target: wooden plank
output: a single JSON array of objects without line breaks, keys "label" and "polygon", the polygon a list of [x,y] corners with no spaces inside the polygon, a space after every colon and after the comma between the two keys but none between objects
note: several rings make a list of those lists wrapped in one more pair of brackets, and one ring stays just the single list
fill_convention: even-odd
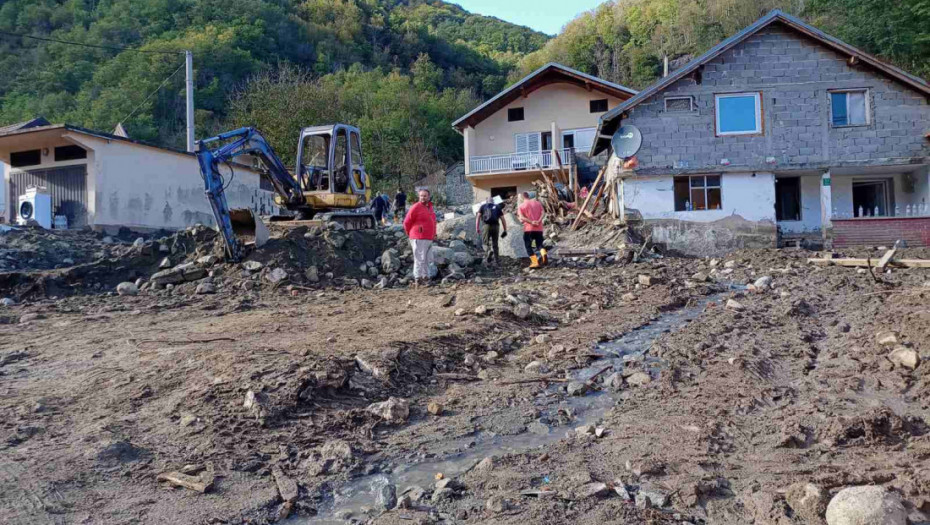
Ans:
[{"label": "wooden plank", "polygon": [[[880,261],[861,258],[829,259],[820,259],[812,258],[807,261],[812,264],[827,266],[864,267],[872,266],[876,268]],[[894,267],[913,268],[930,268],[930,260],[920,259],[898,259],[889,261],[888,266]]]},{"label": "wooden plank", "polygon": [[[590,192],[579,210],[578,216],[571,226],[570,230],[575,230],[579,222],[583,216],[583,211],[586,209],[589,202],[593,196],[594,191]],[[592,188],[596,188],[599,183],[603,177],[606,171],[606,165],[600,172],[597,177]]]},{"label": "wooden plank", "polygon": [[213,478],[205,481],[200,477],[186,475],[179,472],[168,472],[157,475],[157,481],[163,481],[192,490],[202,493],[205,493],[211,489],[213,485]]},{"label": "wooden plank", "polygon": [[896,253],[896,248],[892,248],[887,251],[880,260],[877,266],[877,268],[881,269],[885,268],[895,255]]}]

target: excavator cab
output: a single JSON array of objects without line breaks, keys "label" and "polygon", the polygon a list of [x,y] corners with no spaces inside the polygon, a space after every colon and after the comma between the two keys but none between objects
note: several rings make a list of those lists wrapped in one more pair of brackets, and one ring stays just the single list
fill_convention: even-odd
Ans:
[{"label": "excavator cab", "polygon": [[370,198],[370,185],[364,166],[361,148],[360,132],[356,127],[343,124],[308,127],[301,131],[297,154],[298,162],[296,173],[306,203],[300,210],[303,219],[322,211],[352,210],[364,207]]}]

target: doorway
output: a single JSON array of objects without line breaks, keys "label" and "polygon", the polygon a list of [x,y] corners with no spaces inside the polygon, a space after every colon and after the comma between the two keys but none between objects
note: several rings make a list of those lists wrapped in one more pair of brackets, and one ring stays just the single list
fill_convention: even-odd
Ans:
[{"label": "doorway", "polygon": [[776,221],[780,222],[785,221],[801,221],[801,177],[781,177],[775,179],[776,189],[775,197]]},{"label": "doorway", "polygon": [[517,186],[511,186],[509,187],[497,187],[491,189],[491,197],[500,197],[505,201],[517,194]]},{"label": "doorway", "polygon": [[853,182],[852,188],[853,198],[853,212],[855,217],[866,216],[888,216],[888,211],[892,206],[889,196],[893,195],[892,182],[890,179],[880,180]]}]

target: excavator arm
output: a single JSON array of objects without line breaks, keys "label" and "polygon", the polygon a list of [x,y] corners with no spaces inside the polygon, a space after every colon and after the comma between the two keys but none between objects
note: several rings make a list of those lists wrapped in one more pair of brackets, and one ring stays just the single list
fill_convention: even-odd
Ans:
[{"label": "excavator arm", "polygon": [[[224,181],[218,167],[221,163],[228,163],[238,156],[247,155],[258,157],[267,169],[261,174],[269,180],[277,194],[281,196],[288,208],[299,207],[306,202],[298,182],[288,171],[280,159],[259,131],[251,127],[245,127],[198,141],[197,155],[207,197],[211,205],[218,228],[224,239],[229,260],[238,261],[242,256],[242,245],[236,237],[225,193]],[[211,143],[224,143],[213,150],[206,146]]]}]

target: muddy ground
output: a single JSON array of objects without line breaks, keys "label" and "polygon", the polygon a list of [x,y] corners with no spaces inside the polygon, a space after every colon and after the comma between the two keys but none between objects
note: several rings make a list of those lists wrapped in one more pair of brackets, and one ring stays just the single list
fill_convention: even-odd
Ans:
[{"label": "muddy ground", "polygon": [[[271,523],[290,513],[287,523],[333,522],[410,523],[818,523],[823,509],[810,513],[788,488],[797,483],[815,483],[828,497],[847,485],[878,484],[900,493],[915,523],[930,509],[930,363],[929,270],[900,268],[874,278],[850,268],[809,266],[804,250],[738,252],[718,261],[669,258],[585,268],[555,266],[529,274],[514,266],[490,270],[448,286],[370,290],[319,285],[255,289],[211,295],[144,293],[133,297],[83,293],[60,299],[33,297],[0,313],[0,523]],[[631,356],[625,367],[602,368],[611,341],[649,333],[650,326],[660,326],[644,357]],[[893,364],[875,335],[888,330],[923,358],[915,370]],[[409,418],[394,423],[365,410],[370,404],[392,398],[409,402]],[[362,489],[385,480],[394,483],[403,507],[386,511]],[[183,470],[212,485],[203,493],[158,481],[159,473]],[[750,283],[771,275],[772,287],[753,291],[729,287]],[[589,377],[602,372],[586,385],[566,381]],[[296,499],[288,494],[289,480],[297,483]],[[690,310],[692,319],[670,317]]]}]

